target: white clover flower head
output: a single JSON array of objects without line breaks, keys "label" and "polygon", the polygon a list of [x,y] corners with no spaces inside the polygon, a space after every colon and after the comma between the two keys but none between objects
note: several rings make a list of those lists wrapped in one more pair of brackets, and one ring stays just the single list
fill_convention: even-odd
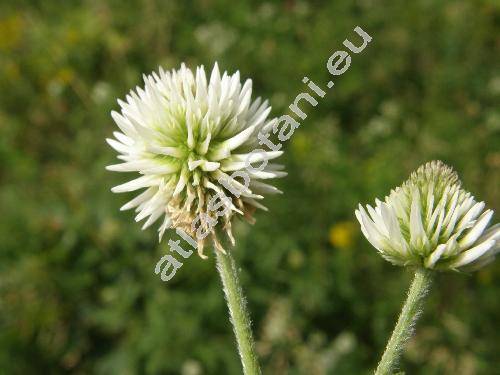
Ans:
[{"label": "white clover flower head", "polygon": [[374,207],[367,205],[366,210],[360,204],[356,214],[364,235],[386,260],[396,265],[406,266],[410,265],[439,270],[457,270],[472,271],[490,263],[500,249],[500,224],[489,226],[493,213],[491,209],[485,210],[485,202],[476,202],[473,196],[461,187],[461,183],[455,171],[440,161],[433,161],[419,167],[402,186],[392,190],[383,203],[377,199]]},{"label": "white clover flower head", "polygon": [[[261,181],[286,175],[281,166],[266,161],[279,157],[283,151],[265,151],[260,149],[257,137],[259,132],[266,134],[275,123],[276,119],[267,120],[272,107],[260,98],[252,100],[252,82],[249,78],[242,85],[239,72],[230,75],[225,72],[221,75],[216,62],[208,81],[203,66],[198,67],[194,73],[183,64],[180,69],[166,72],[162,69],[144,77],[145,88],[137,88],[126,96],[126,102],[118,100],[122,113],[112,112],[112,116],[121,131],[114,132],[115,139],[107,139],[108,144],[118,152],[122,163],[108,166],[111,171],[139,173],[139,177],[111,189],[117,193],[146,189],[120,209],[125,210],[136,208],[136,221],[145,220],[142,230],[164,217],[159,229],[160,242],[166,228],[180,228],[194,237],[192,222],[202,213],[201,226],[210,230],[211,238],[219,249],[223,250],[215,232],[225,232],[234,245],[234,240],[231,231],[231,220],[236,213],[251,222],[254,208],[266,209],[260,202],[265,193],[280,193],[278,189]],[[206,221],[215,214],[208,206],[211,199],[218,194],[222,194],[228,198],[223,200],[226,211],[213,227]],[[251,163],[266,162],[264,170],[248,169],[247,158],[256,148],[260,151],[251,157]],[[235,196],[220,182],[221,178],[240,191],[241,195]],[[233,178],[235,171],[244,171],[249,178],[248,184],[238,175]],[[204,240],[198,240],[198,251],[202,257]]]}]

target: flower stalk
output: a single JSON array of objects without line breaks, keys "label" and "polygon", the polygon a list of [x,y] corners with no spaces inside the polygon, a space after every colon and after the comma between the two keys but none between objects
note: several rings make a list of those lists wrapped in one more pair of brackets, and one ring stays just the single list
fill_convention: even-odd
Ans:
[{"label": "flower stalk", "polygon": [[255,350],[255,346],[251,328],[251,323],[242,289],[240,285],[236,264],[230,252],[223,253],[223,251],[215,250],[217,261],[217,266],[222,282],[226,301],[229,309],[230,319],[236,338],[239,353],[245,375],[260,375],[261,372]]},{"label": "flower stalk", "polygon": [[386,375],[391,374],[400,357],[403,348],[407,340],[413,335],[416,322],[421,314],[424,300],[431,284],[434,271],[423,268],[417,268],[414,278],[408,292],[407,298],[404,304],[396,325],[388,342],[384,352],[376,370],[374,375]]}]

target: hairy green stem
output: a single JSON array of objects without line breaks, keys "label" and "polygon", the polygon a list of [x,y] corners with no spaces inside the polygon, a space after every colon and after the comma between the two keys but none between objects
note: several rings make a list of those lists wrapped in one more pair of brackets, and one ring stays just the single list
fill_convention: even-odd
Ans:
[{"label": "hairy green stem", "polygon": [[386,375],[391,374],[400,356],[405,343],[413,334],[415,324],[422,311],[423,300],[429,289],[432,279],[433,271],[422,268],[416,270],[414,278],[408,292],[408,295],[394,330],[388,342],[385,350],[375,372],[376,375]]},{"label": "hairy green stem", "polygon": [[225,255],[220,251],[216,250],[217,266],[222,282],[226,300],[230,315],[230,320],[232,324],[236,338],[239,353],[245,375],[260,375],[261,373],[259,365],[255,351],[255,347],[251,329],[251,324],[244,296],[239,282],[238,273],[235,262],[229,251]]}]

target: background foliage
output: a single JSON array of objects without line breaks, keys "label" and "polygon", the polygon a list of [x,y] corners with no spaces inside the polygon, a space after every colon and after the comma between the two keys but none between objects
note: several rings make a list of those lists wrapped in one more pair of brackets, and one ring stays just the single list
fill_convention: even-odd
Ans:
[{"label": "background foliage", "polygon": [[[419,164],[439,157],[459,170],[466,187],[498,211],[500,170],[500,7],[497,1],[266,1],[56,1],[2,1],[0,6],[0,372],[7,374],[236,374],[241,372],[213,258],[205,261],[192,256],[169,284],[162,283],[152,270],[166,249],[152,228],[142,233],[130,214],[117,211],[128,197],[112,195],[109,187],[125,181],[125,176],[106,172],[103,166],[113,163],[115,154],[103,141],[115,128],[109,114],[130,88],[141,83],[141,74],[162,67],[173,68],[182,63],[211,66],[216,59],[223,68],[253,78],[256,93],[270,98],[275,116],[285,113],[288,105],[304,87],[300,80],[306,75],[320,84],[329,80],[325,62],[358,24],[374,38],[364,52],[353,57],[352,65],[293,135],[283,160],[290,175],[279,183],[284,195],[266,200],[271,212],[258,214],[256,226],[238,225],[236,256],[240,264],[265,374],[361,374],[374,367],[397,315],[411,275],[383,261],[361,236],[352,213],[357,203],[371,201],[402,181]],[[408,374],[499,374],[500,266],[498,262],[473,275],[442,274],[435,284],[416,337],[411,341],[402,363]]]}]

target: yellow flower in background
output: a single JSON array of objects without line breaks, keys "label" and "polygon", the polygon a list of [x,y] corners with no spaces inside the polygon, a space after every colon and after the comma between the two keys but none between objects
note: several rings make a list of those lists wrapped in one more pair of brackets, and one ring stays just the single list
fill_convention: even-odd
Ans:
[{"label": "yellow flower in background", "polygon": [[342,249],[351,248],[354,242],[356,231],[356,226],[354,222],[348,221],[343,221],[332,225],[329,231],[329,241],[331,245]]},{"label": "yellow flower in background", "polygon": [[62,67],[56,74],[56,79],[62,83],[66,84],[72,81],[74,77],[74,72],[71,68],[67,67]]}]

